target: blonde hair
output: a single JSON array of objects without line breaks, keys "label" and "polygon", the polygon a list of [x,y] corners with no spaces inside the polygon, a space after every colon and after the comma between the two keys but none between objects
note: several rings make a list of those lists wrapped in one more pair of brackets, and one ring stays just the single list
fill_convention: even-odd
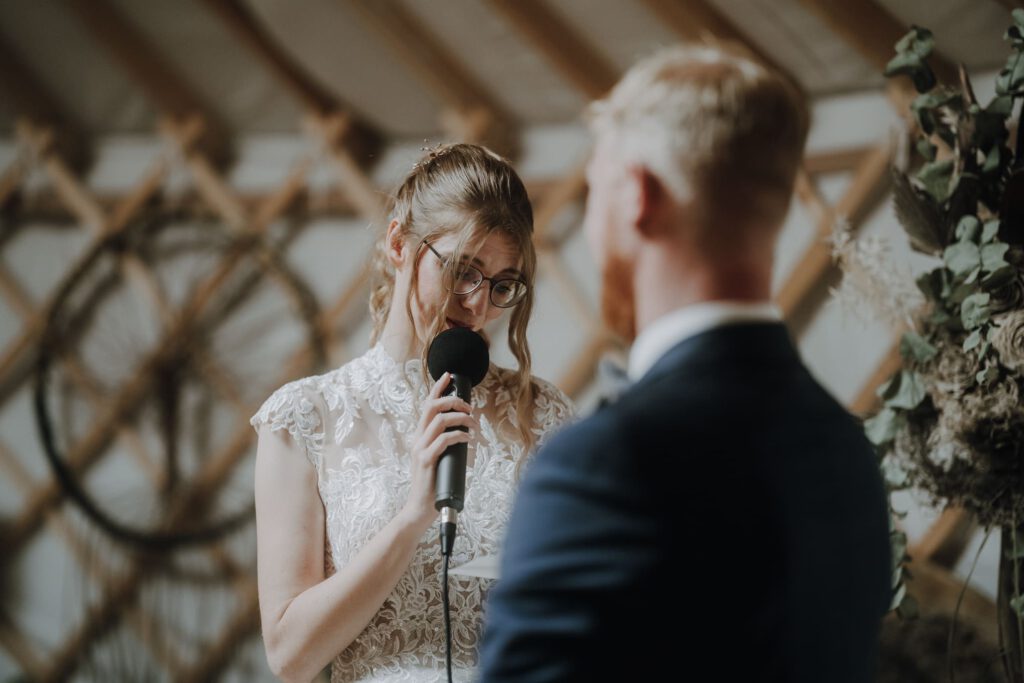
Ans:
[{"label": "blonde hair", "polygon": [[[517,398],[514,412],[525,450],[534,445],[533,404],[538,391],[531,378],[531,358],[526,332],[533,304],[536,257],[533,242],[533,212],[524,184],[506,159],[481,146],[468,144],[440,145],[427,153],[401,183],[391,202],[389,221],[397,221],[403,239],[419,243],[454,234],[458,238],[452,256],[446,260],[444,276],[450,278],[463,257],[471,258],[486,236],[497,232],[507,237],[521,256],[520,273],[528,286],[526,296],[512,311],[508,331],[508,346],[518,362],[517,372],[511,373],[512,385],[508,387]],[[370,299],[370,311],[373,324],[371,344],[376,343],[390,314],[396,273],[387,256],[387,232],[378,243],[374,261],[374,278]],[[447,304],[454,295],[449,294],[449,300],[440,308],[426,336],[430,340],[444,328]],[[412,321],[412,298],[418,294],[414,285],[405,303],[406,313]],[[412,283],[417,282],[419,261],[417,257],[413,263]],[[425,374],[427,346],[424,342],[421,354]],[[499,379],[508,379],[505,373],[499,373]]]},{"label": "blonde hair", "polygon": [[678,199],[695,198],[705,228],[728,221],[744,224],[756,222],[778,228],[786,216],[809,125],[809,114],[802,93],[787,79],[753,60],[737,46],[718,44],[673,47],[662,50],[634,65],[604,100],[593,103],[588,113],[592,128],[598,134],[611,133],[622,156],[645,167]]}]

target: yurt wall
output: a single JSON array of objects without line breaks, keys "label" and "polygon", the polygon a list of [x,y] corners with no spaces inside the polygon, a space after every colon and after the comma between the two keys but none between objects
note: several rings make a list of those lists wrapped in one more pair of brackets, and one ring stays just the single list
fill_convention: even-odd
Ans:
[{"label": "yurt wall", "polygon": [[[540,281],[529,336],[536,374],[556,383],[588,411],[604,390],[600,360],[622,358],[622,348],[604,329],[599,312],[599,279],[580,230],[589,140],[582,110],[638,58],[659,46],[709,36],[740,42],[800,84],[811,100],[815,121],[777,258],[774,297],[813,372],[852,412],[864,416],[876,408],[875,390],[898,365],[896,324],[839,306],[830,293],[840,282],[829,241],[838,222],[891,248],[893,263],[911,273],[923,268],[895,220],[889,194],[890,166],[904,162],[909,144],[909,84],[880,76],[895,43],[912,24],[931,27],[938,39],[937,72],[952,80],[961,62],[986,99],[1006,53],[1000,41],[1013,1],[897,0],[454,0],[8,0],[0,4],[0,651],[0,680],[271,680],[259,635],[252,488],[255,434],[247,421],[273,389],[290,380],[337,366],[365,351],[369,343],[368,288],[372,250],[381,233],[388,194],[428,146],[450,141],[483,142],[511,158],[527,184],[534,205]],[[915,569],[911,585],[924,613],[959,614],[965,630],[994,643],[997,543],[985,545],[970,516],[954,508],[939,514],[923,494],[900,496]],[[743,529],[721,529],[736,538],[736,561],[748,563],[756,587],[757,559],[743,556]],[[492,332],[495,361],[512,365],[499,322]],[[691,562],[711,563],[694,547]]]}]

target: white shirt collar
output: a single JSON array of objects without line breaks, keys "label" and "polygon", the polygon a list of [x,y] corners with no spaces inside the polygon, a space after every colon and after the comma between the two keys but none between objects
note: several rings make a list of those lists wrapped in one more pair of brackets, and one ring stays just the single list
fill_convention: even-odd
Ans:
[{"label": "white shirt collar", "polygon": [[646,327],[635,340],[629,353],[628,374],[631,381],[637,381],[669,350],[684,339],[719,326],[737,323],[766,322],[781,322],[781,313],[773,304],[766,302],[751,303],[747,302],[715,301],[685,306],[662,316]]}]

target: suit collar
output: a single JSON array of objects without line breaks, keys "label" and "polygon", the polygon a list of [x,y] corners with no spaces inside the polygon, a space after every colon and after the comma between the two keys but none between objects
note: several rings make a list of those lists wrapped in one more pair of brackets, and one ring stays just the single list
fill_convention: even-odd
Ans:
[{"label": "suit collar", "polygon": [[720,326],[738,323],[769,322],[778,322],[782,319],[777,308],[767,302],[714,301],[695,304],[683,307],[662,316],[646,327],[634,342],[629,354],[628,373],[631,380],[636,381],[647,373],[665,353],[685,339]]},{"label": "suit collar", "polygon": [[738,365],[752,364],[756,366],[782,363],[800,364],[799,356],[786,328],[781,322],[759,322],[722,325],[686,338],[667,351],[636,383],[643,384],[663,375],[687,368],[700,368],[723,363]]}]

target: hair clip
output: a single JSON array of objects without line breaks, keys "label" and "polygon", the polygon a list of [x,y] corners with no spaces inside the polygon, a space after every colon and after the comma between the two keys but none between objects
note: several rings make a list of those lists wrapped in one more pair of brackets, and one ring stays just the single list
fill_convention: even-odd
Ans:
[{"label": "hair clip", "polygon": [[[452,149],[452,145],[444,143],[439,143],[433,146],[426,144],[419,149],[427,154],[413,165],[413,169],[416,170],[431,163],[447,154]],[[428,139],[424,139],[424,143],[428,143]]]}]

